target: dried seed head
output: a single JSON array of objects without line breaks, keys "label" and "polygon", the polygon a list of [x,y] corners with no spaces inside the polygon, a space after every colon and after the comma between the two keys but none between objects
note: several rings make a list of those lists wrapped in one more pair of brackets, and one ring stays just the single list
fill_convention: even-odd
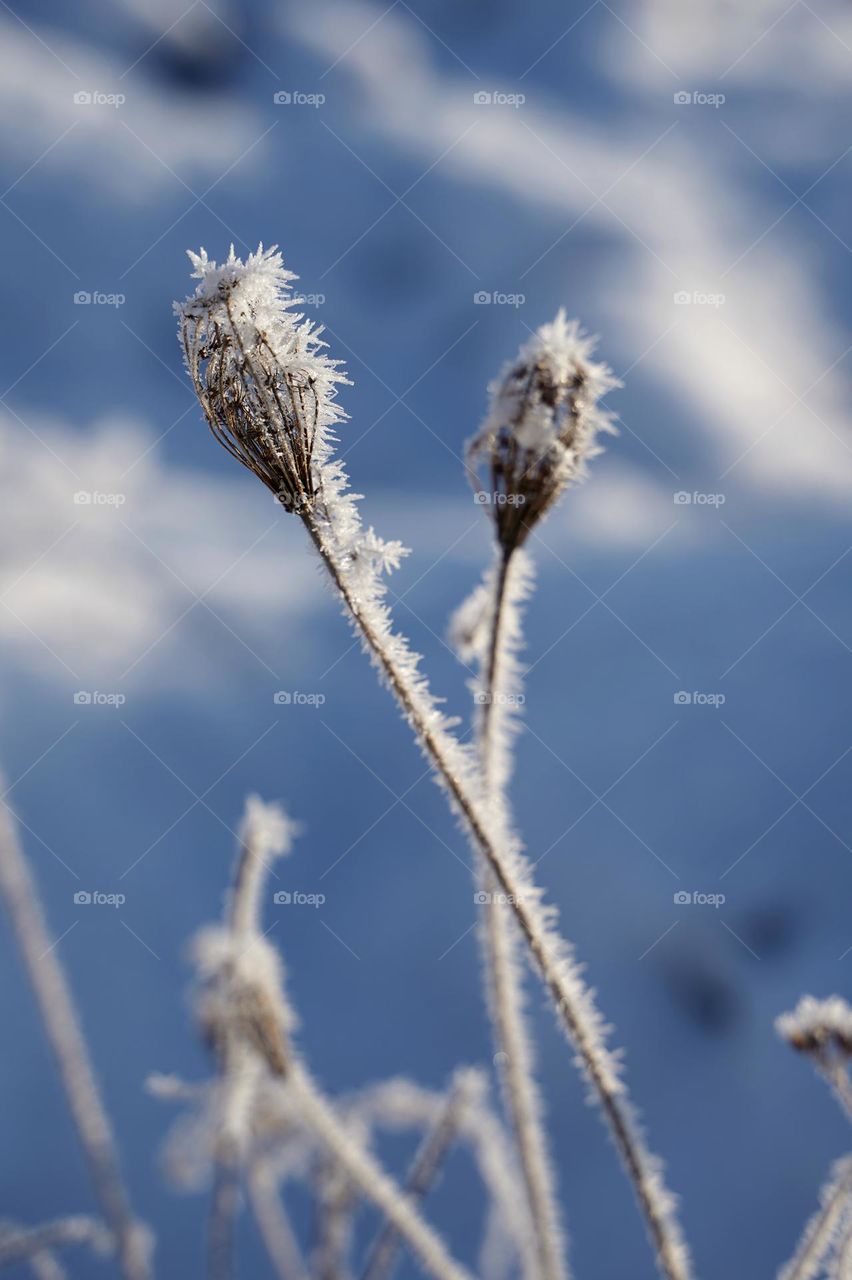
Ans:
[{"label": "dried seed head", "polygon": [[776,1021],[776,1031],[796,1050],[804,1053],[821,1055],[832,1049],[843,1058],[852,1057],[852,1008],[840,997],[834,996],[824,1000],[818,1000],[811,996],[804,996],[792,1012],[781,1015]]},{"label": "dried seed head", "polygon": [[537,330],[489,388],[491,398],[489,412],[481,430],[468,447],[468,457],[485,487],[476,496],[491,509],[499,542],[507,553],[522,545],[531,531],[569,484],[583,476],[586,461],[601,451],[596,441],[599,431],[613,431],[610,416],[599,408],[598,400],[618,384],[607,365],[590,360],[595,340],[582,334],[576,321],[568,322],[562,309],[553,321]]},{"label": "dried seed head", "polygon": [[335,402],[337,385],[348,382],[335,361],[325,356],[321,330],[292,310],[301,300],[290,291],[295,275],[287,270],[275,247],[264,251],[262,245],[244,261],[235,257],[232,245],[228,260],[221,265],[209,260],[205,251],[189,254],[199,283],[193,295],[175,307],[188,371],[212,432],[228,451],[262,480],[289,512],[304,512],[321,502],[320,467],[333,445],[333,427],[346,417]]}]

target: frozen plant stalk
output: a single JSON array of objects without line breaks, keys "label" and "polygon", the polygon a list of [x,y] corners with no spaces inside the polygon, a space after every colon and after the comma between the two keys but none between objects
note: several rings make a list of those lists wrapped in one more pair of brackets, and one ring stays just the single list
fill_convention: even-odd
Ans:
[{"label": "frozen plant stalk", "polygon": [[199,982],[196,1005],[200,1026],[219,1063],[221,1082],[215,1096],[214,1187],[210,1226],[209,1258],[211,1278],[233,1275],[234,1222],[237,1211],[240,1175],[250,1156],[256,1118],[263,1091],[273,1085],[285,1091],[301,1123],[359,1192],[380,1210],[434,1280],[470,1280],[465,1270],[452,1259],[443,1243],[338,1114],[319,1089],[291,1041],[297,1018],[287,996],[282,961],[263,933],[260,922],[261,893],[272,858],[290,851],[294,827],[282,810],[250,796],[243,822],[234,890],[223,924],[202,930],[195,942],[194,955]]},{"label": "frozen plant stalk", "polygon": [[[341,462],[333,456],[334,428],[344,418],[334,396],[344,376],[326,354],[319,330],[292,310],[299,302],[289,291],[293,277],[276,251],[260,249],[244,263],[233,254],[219,266],[204,253],[190,254],[198,284],[194,294],[176,308],[187,367],[211,430],[230,453],[257,475],[304,524],[371,659],[394,694],[420,746],[445,788],[455,811],[509,901],[519,927],[605,1117],[635,1189],[662,1272],[669,1280],[683,1280],[689,1273],[688,1258],[659,1166],[646,1150],[627,1099],[616,1056],[606,1047],[603,1023],[569,946],[560,935],[515,836],[489,798],[474,754],[459,743],[404,636],[394,631],[381,575],[395,568],[404,552],[399,543],[382,541],[371,529],[364,530]],[[560,469],[549,479],[555,500]]]},{"label": "frozen plant stalk", "polygon": [[[489,487],[476,495],[495,525],[495,560],[484,581],[455,616],[451,631],[463,660],[476,662],[477,741],[484,781],[492,804],[508,814],[506,791],[512,768],[512,742],[517,730],[515,710],[521,703],[521,670],[517,655],[523,640],[521,608],[532,589],[533,573],[524,546],[533,529],[597,450],[596,435],[611,425],[597,402],[616,383],[606,366],[591,361],[592,342],[560,311],[553,322],[539,327],[490,387],[490,407],[484,425],[467,450],[472,470]],[[543,1121],[543,1104],[533,1070],[534,1056],[524,1008],[523,972],[510,908],[500,900],[496,879],[485,864],[481,877],[484,898],[482,936],[490,1006],[495,1027],[504,1094],[516,1137],[534,1224],[538,1271],[549,1280],[565,1275],[565,1245]]]},{"label": "frozen plant stalk", "polygon": [[125,1280],[150,1280],[153,1241],[147,1229],[135,1218],[121,1172],[118,1151],[112,1127],[104,1105],[66,978],[48,929],[11,811],[5,804],[0,805],[0,890],[5,898],[23,959],[58,1068],[71,1115],[88,1164]]}]

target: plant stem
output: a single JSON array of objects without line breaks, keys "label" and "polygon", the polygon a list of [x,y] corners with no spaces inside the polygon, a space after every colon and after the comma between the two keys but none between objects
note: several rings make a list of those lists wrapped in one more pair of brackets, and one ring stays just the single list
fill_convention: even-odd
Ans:
[{"label": "plant stem", "polygon": [[13,817],[5,803],[0,803],[0,885],[13,923],[18,945],[59,1071],[70,1112],[81,1142],[107,1225],[113,1237],[121,1268],[126,1280],[150,1280],[147,1232],[134,1217],[121,1173],[115,1137],[103,1103],[70,990],[47,925],[25,855],[21,847]]},{"label": "plant stem", "polygon": [[[543,1106],[533,1071],[530,1037],[524,1014],[523,972],[518,955],[518,944],[510,906],[494,900],[497,881],[484,859],[482,883],[489,900],[482,907],[484,922],[481,933],[492,1014],[501,1067],[500,1076],[505,1102],[512,1122],[533,1223],[537,1272],[546,1280],[561,1280],[565,1277],[564,1240],[547,1145],[542,1124]],[[498,777],[495,740],[495,708],[500,691],[500,655],[504,648],[503,626],[513,551],[500,549],[494,581],[491,617],[481,691],[483,696],[477,728],[477,744],[486,790],[494,795],[495,803],[507,804]]]},{"label": "plant stem", "polygon": [[[440,1112],[417,1152],[405,1182],[405,1192],[418,1202],[426,1196],[434,1184],[458,1132],[459,1109],[463,1104],[455,1085],[448,1094]],[[399,1245],[399,1234],[392,1224],[386,1221],[371,1245],[361,1280],[385,1280],[391,1273]]]},{"label": "plant stem", "polygon": [[301,1118],[345,1171],[361,1193],[375,1204],[399,1233],[404,1237],[423,1267],[437,1280],[470,1280],[467,1272],[450,1257],[441,1241],[423,1221],[412,1203],[384,1173],[368,1151],[350,1139],[339,1117],[314,1084],[310,1077],[298,1061],[293,1061],[289,1070],[287,1082],[297,1102]]},{"label": "plant stem", "polygon": [[655,1164],[645,1152],[621,1084],[601,1060],[597,1044],[598,1026],[589,993],[581,1001],[570,980],[577,977],[546,928],[540,911],[530,909],[535,896],[529,883],[523,887],[517,876],[518,855],[507,854],[478,798],[474,796],[450,757],[453,740],[429,723],[411,675],[402,669],[364,611],[362,603],[347,581],[347,576],[325,536],[325,529],[311,509],[303,513],[303,521],[371,655],[381,670],[423,750],[444,783],[455,808],[506,896],[525,940],[602,1109],[612,1137],[636,1193],[661,1272],[669,1280],[687,1280],[690,1269],[671,1214],[671,1206]]},{"label": "plant stem", "polygon": [[255,1161],[248,1172],[247,1181],[248,1193],[251,1209],[270,1261],[278,1280],[307,1280],[307,1272],[296,1237],[287,1214],[282,1204],[279,1190],[270,1170],[260,1161]]}]

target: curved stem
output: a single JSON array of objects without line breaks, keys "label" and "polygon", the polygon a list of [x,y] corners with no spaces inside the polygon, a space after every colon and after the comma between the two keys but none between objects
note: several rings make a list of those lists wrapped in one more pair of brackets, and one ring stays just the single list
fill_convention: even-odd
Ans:
[{"label": "curved stem", "polygon": [[0,807],[0,889],[5,897],[17,938],[19,950],[32,985],[41,1018],[57,1064],[68,1106],[87,1160],[106,1223],[114,1238],[120,1265],[126,1280],[151,1280],[146,1231],[134,1217],[121,1172],[116,1141],[101,1095],[65,974],[48,931],[40,901],[9,809],[4,803]]},{"label": "curved stem", "polygon": [[[458,1132],[460,1101],[458,1087],[453,1087],[448,1095],[431,1129],[427,1133],[416,1153],[404,1185],[406,1194],[417,1202],[421,1201],[433,1186]],[[367,1261],[362,1274],[362,1280],[386,1280],[391,1274],[400,1243],[398,1231],[387,1220],[380,1229],[369,1250]]]},{"label": "curved stem", "polygon": [[426,715],[410,673],[402,669],[389,650],[384,638],[376,631],[324,535],[324,530],[311,509],[302,514],[307,529],[364,641],[400,705],[426,755],[445,784],[454,806],[507,898],[523,936],[602,1109],[612,1137],[636,1193],[661,1270],[667,1280],[687,1280],[689,1269],[686,1254],[672,1221],[669,1199],[661,1184],[658,1169],[645,1152],[621,1086],[596,1051],[596,1027],[589,994],[583,1002],[577,998],[567,960],[546,931],[541,913],[531,909],[530,886],[520,884],[514,864],[492,831],[491,821],[449,757],[447,737],[439,733]]},{"label": "curved stem", "polygon": [[293,1228],[281,1200],[281,1193],[271,1172],[262,1162],[257,1161],[250,1167],[246,1181],[250,1205],[269,1259],[278,1280],[307,1280],[308,1274]]}]

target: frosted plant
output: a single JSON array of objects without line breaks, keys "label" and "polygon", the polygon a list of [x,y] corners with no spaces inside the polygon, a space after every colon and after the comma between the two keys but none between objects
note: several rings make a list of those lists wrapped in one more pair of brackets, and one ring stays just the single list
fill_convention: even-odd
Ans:
[{"label": "frosted plant", "polygon": [[83,1215],[75,1215],[56,1219],[33,1228],[7,1222],[0,1222],[0,1268],[16,1262],[28,1261],[31,1265],[38,1258],[52,1257],[52,1250],[82,1245],[88,1246],[96,1255],[107,1256],[113,1251],[113,1241],[110,1232],[99,1222]]},{"label": "frosted plant", "polygon": [[[422,1141],[406,1177],[404,1185],[406,1193],[415,1201],[421,1201],[436,1183],[449,1152],[459,1135],[471,1093],[475,1096],[480,1092],[479,1076],[463,1071],[458,1071],[440,1108]],[[385,1280],[390,1273],[400,1244],[399,1233],[390,1222],[385,1222],[371,1246],[363,1275],[365,1280]]]},{"label": "frosted plant", "polygon": [[[487,1223],[480,1254],[479,1273],[493,1280],[513,1272],[514,1262],[519,1261],[528,1275],[536,1275],[537,1250],[529,1208],[515,1154],[501,1123],[487,1101],[487,1083],[482,1073],[466,1070],[464,1106],[457,1111],[458,1136],[470,1149],[490,1198]],[[413,1129],[424,1132],[436,1129],[446,1104],[445,1096],[418,1086],[405,1079],[393,1079],[367,1089],[355,1097],[351,1104],[370,1126],[395,1131]]]},{"label": "frosted plant", "polygon": [[[192,952],[197,974],[196,1011],[202,1035],[215,1053],[220,1077],[211,1089],[191,1090],[201,1101],[201,1114],[183,1128],[182,1139],[211,1163],[214,1175],[209,1238],[209,1274],[213,1277],[233,1276],[234,1225],[244,1171],[253,1161],[255,1152],[296,1128],[308,1136],[335,1174],[376,1206],[435,1280],[465,1280],[467,1273],[450,1256],[438,1235],[426,1224],[413,1203],[383,1171],[362,1140],[359,1123],[349,1123],[321,1093],[292,1041],[297,1020],[286,993],[283,963],[263,933],[260,918],[261,891],[272,858],[289,852],[295,827],[280,809],[250,797],[242,825],[234,887],[222,924],[203,929],[196,937]],[[180,1094],[184,1089],[167,1079],[157,1081],[157,1092]],[[268,1245],[275,1237],[267,1230],[263,1236]]]},{"label": "frosted plant", "polygon": [[[587,460],[598,452],[597,435],[611,425],[597,401],[617,383],[606,366],[590,360],[593,344],[561,310],[552,323],[540,326],[491,386],[489,411],[481,431],[468,447],[470,471],[491,488],[480,490],[478,497],[493,519],[496,554],[483,582],[453,616],[449,633],[463,662],[477,664],[474,692],[477,709],[476,735],[482,772],[492,805],[507,813],[506,789],[512,768],[512,744],[518,729],[516,712],[523,700],[519,652],[523,638],[521,607],[533,590],[533,567],[523,547],[531,532],[571,482],[584,474]],[[499,887],[487,864],[481,866],[483,917],[481,928],[485,975],[507,1108],[513,1123],[535,1226],[541,1275],[556,1280],[565,1275],[565,1243],[543,1123],[543,1105],[533,1071],[534,1052],[526,1024],[522,971],[511,908],[500,900]]]},{"label": "frosted plant", "polygon": [[[849,1067],[852,1060],[852,1008],[840,997],[834,996],[821,1000],[808,995],[802,997],[794,1010],[777,1017],[776,1031],[794,1050],[807,1056],[828,1084],[848,1119],[852,1120],[852,1089],[849,1078]],[[820,1209],[807,1225],[794,1257],[779,1274],[778,1280],[809,1280],[822,1274],[826,1261],[830,1263],[830,1276],[839,1280],[852,1280],[852,1166],[852,1156],[834,1164],[828,1181],[820,1194]]]},{"label": "frosted plant", "polygon": [[[0,803],[0,891],[5,899],[18,945],[56,1062],[69,1109],[97,1192],[108,1234],[126,1280],[150,1280],[153,1237],[134,1216],[121,1173],[117,1147],[67,981],[48,930],[37,892],[19,840],[13,815],[5,804]],[[65,1219],[79,1228],[84,1218]]]},{"label": "frosted plant", "polygon": [[[325,352],[319,331],[292,309],[299,303],[290,291],[292,277],[276,251],[260,249],[244,263],[232,254],[219,266],[203,253],[191,255],[197,286],[192,296],[176,307],[187,366],[209,426],[223,445],[280,497],[285,508],[301,518],[374,665],[396,697],[416,739],[447,792],[453,808],[512,908],[519,928],[603,1113],[637,1195],[662,1274],[670,1280],[683,1280],[689,1273],[688,1257],[658,1163],[647,1152],[626,1095],[618,1060],[605,1043],[604,1025],[571,950],[556,928],[553,909],[545,907],[530,865],[499,806],[492,804],[474,752],[459,744],[405,637],[393,630],[382,574],[398,563],[403,549],[363,528],[342,464],[333,454],[335,426],[343,419],[335,395],[344,375]],[[561,366],[540,372],[531,370],[538,412],[525,416],[524,447],[543,460],[537,507],[542,516],[582,463],[580,408],[589,389],[575,384],[564,396],[560,390]],[[557,437],[548,436],[545,410],[554,409]]]},{"label": "frosted plant", "polygon": [[538,522],[544,517],[570,483],[584,475],[587,461],[598,453],[597,434],[612,429],[610,416],[599,407],[599,399],[619,384],[606,365],[591,360],[596,341],[582,333],[576,321],[568,322],[562,309],[553,320],[536,331],[490,387],[490,409],[481,431],[468,448],[472,464],[480,463],[491,489],[483,494],[492,509],[500,547],[509,554],[524,543]]},{"label": "frosted plant", "polygon": [[852,1213],[847,1213],[844,1228],[844,1233],[839,1240],[827,1274],[829,1280],[852,1280]]},{"label": "frosted plant", "polygon": [[833,1165],[829,1179],[820,1193],[820,1208],[807,1225],[793,1257],[778,1274],[778,1280],[814,1280],[823,1274],[826,1261],[838,1245],[844,1225],[848,1226],[852,1212],[852,1158],[848,1157]]},{"label": "frosted plant", "polygon": [[841,998],[836,995],[822,1001],[810,996],[804,996],[793,1011],[782,1015],[776,1020],[776,1030],[796,1051],[806,1055],[829,1084],[848,1118],[852,1121],[852,1085],[849,1078],[849,1068],[852,1061],[852,1008]]}]

